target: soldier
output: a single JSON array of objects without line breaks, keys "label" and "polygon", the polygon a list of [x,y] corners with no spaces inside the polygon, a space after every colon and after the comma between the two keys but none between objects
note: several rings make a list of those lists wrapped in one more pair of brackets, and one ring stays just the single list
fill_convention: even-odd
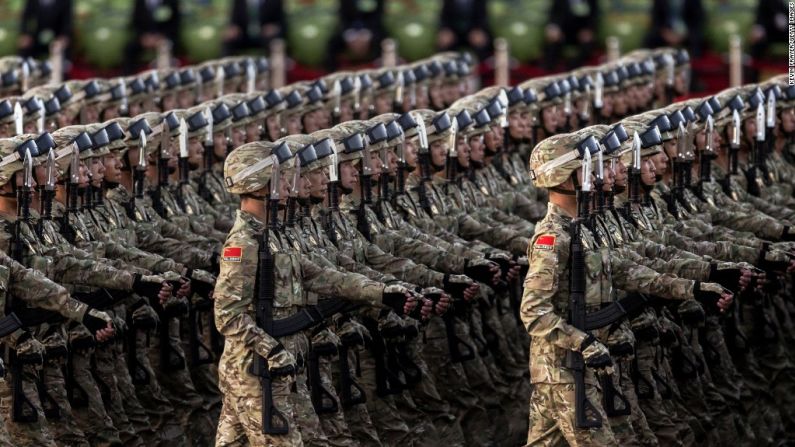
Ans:
[{"label": "soldier", "polygon": [[[551,188],[548,216],[538,224],[529,249],[530,267],[526,280],[520,315],[531,338],[531,381],[535,386],[531,401],[531,419],[527,442],[555,442],[561,438],[574,445],[616,445],[614,436],[608,425],[600,422],[607,419],[601,406],[591,404],[585,414],[585,422],[599,420],[601,426],[586,430],[582,430],[580,417],[575,417],[575,407],[587,404],[575,398],[575,386],[585,386],[585,401],[600,402],[599,392],[594,386],[593,369],[611,369],[612,361],[608,349],[594,336],[566,322],[558,312],[567,307],[569,296],[565,288],[570,271],[569,263],[560,261],[569,258],[569,242],[572,236],[567,230],[571,218],[576,215],[577,199],[569,194],[583,185],[590,187],[590,169],[581,168],[575,140],[569,134],[545,140],[534,149],[530,162],[538,186]],[[591,233],[584,229],[586,284],[602,275],[608,283],[615,280],[618,285],[628,291],[647,288],[681,300],[696,298],[726,308],[731,302],[731,295],[718,285],[656,275],[637,267],[626,270],[621,261],[611,255],[604,266],[605,254],[597,250],[587,255],[593,242]],[[567,350],[581,353],[585,363],[584,380],[575,385],[572,370],[559,366]],[[585,303],[595,303],[609,297],[612,285],[605,289],[598,286],[586,287]],[[639,282],[632,282],[629,276],[646,277]],[[608,295],[592,294],[594,289],[603,291]]]},{"label": "soldier", "polygon": [[[230,192],[243,195],[236,223],[225,245],[221,272],[215,292],[216,323],[226,342],[219,372],[221,389],[224,394],[223,408],[216,441],[217,445],[231,445],[247,441],[256,444],[279,443],[302,445],[301,430],[295,425],[294,404],[290,394],[294,373],[299,373],[299,380],[305,376],[295,358],[306,358],[306,337],[300,332],[277,339],[265,332],[260,325],[273,325],[265,321],[256,321],[246,308],[255,300],[262,300],[263,296],[255,296],[255,291],[267,293],[266,288],[275,288],[280,292],[270,295],[278,299],[264,305],[275,307],[269,311],[271,318],[285,318],[304,306],[302,288],[320,293],[328,293],[376,305],[381,302],[393,303],[400,312],[411,310],[416,303],[403,286],[386,286],[358,275],[344,275],[329,269],[323,269],[289,248],[275,225],[279,196],[286,197],[286,181],[280,189],[277,177],[286,176],[291,153],[284,154],[284,146],[264,143],[252,143],[238,148],[226,159],[225,170]],[[269,369],[270,382],[261,381],[249,373],[249,365],[257,360],[257,355],[266,360],[259,365]],[[279,281],[269,284],[258,281],[253,273],[257,271],[259,265],[260,269],[273,268]],[[275,257],[273,265],[268,266],[257,261],[257,252],[271,250]],[[263,404],[277,408],[275,413],[263,412]],[[308,398],[305,391],[299,391],[299,399]],[[262,200],[270,200],[267,208],[262,205]],[[271,401],[262,401],[263,394],[270,397]],[[262,416],[271,413],[271,420]],[[265,248],[261,244],[273,244]]]}]

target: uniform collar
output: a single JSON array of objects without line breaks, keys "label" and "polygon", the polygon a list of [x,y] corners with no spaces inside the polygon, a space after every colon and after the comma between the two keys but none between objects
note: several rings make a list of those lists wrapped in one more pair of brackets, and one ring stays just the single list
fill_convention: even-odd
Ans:
[{"label": "uniform collar", "polygon": [[252,228],[255,232],[259,233],[265,230],[265,224],[252,214],[242,210],[237,210],[237,215],[239,219],[240,219]]}]

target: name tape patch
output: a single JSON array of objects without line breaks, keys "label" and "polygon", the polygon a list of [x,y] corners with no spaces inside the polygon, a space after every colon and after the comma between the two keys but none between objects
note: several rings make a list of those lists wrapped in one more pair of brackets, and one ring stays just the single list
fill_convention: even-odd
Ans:
[{"label": "name tape patch", "polygon": [[242,256],[242,247],[228,247],[223,250],[222,256],[222,260],[226,262],[241,262]]}]

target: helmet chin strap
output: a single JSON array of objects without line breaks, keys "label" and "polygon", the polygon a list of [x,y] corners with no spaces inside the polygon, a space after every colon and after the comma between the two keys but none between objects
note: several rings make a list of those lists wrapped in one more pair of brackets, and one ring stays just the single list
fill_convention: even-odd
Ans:
[{"label": "helmet chin strap", "polygon": [[572,181],[574,188],[573,190],[565,189],[559,185],[549,188],[549,190],[563,195],[572,196],[576,196],[576,190],[580,188],[580,184],[575,171],[571,175],[570,177]]}]

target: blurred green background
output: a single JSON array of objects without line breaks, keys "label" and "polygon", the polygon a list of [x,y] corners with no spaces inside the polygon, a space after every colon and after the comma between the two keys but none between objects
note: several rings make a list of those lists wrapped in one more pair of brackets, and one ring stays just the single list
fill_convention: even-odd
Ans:
[{"label": "blurred green background", "polygon": [[[74,0],[76,5],[75,45],[74,51],[77,58],[100,70],[119,66],[126,37],[126,28],[132,5],[132,0]],[[508,40],[513,58],[525,63],[540,57],[544,25],[550,0],[489,0],[489,14],[494,35]],[[312,67],[322,65],[327,42],[336,25],[337,0],[287,0],[286,9],[289,23],[288,48],[291,57],[301,64]],[[437,15],[442,3],[431,0],[387,0],[385,23],[389,32],[397,41],[400,57],[413,60],[433,54]],[[189,63],[219,56],[221,49],[221,36],[229,14],[229,0],[189,0],[182,3],[184,17],[181,44]],[[640,47],[649,21],[650,0],[601,0],[602,20],[599,33],[602,41],[609,35],[618,37],[623,52]],[[717,52],[726,52],[729,34],[738,33],[745,39],[754,19],[756,0],[705,0],[708,22],[706,32],[709,48]],[[0,5],[0,55],[14,53],[22,0],[1,0]]]}]

